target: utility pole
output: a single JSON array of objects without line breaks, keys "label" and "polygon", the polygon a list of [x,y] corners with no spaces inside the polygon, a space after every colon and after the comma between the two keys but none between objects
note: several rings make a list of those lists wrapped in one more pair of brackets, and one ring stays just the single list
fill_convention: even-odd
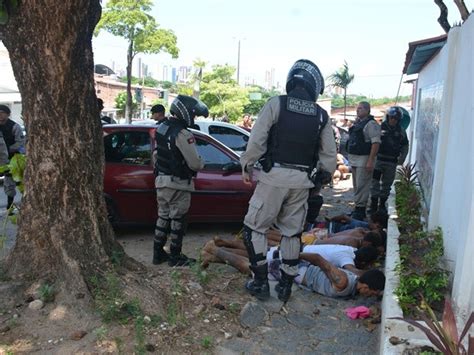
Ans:
[{"label": "utility pole", "polygon": [[237,84],[240,85],[239,79],[240,77],[240,38],[238,41],[238,50],[237,67]]}]

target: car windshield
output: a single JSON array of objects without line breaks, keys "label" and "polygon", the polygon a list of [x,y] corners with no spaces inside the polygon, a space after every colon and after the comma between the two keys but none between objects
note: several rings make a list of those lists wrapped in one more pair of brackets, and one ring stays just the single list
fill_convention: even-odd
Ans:
[{"label": "car windshield", "polygon": [[238,151],[245,151],[247,144],[248,140],[248,136],[234,129],[215,125],[211,125],[209,128],[209,133],[212,137],[221,142],[233,150]]}]

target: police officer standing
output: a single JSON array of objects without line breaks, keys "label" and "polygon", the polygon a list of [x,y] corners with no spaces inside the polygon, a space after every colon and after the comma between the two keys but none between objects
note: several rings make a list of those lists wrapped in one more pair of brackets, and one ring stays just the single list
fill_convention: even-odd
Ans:
[{"label": "police officer standing", "polygon": [[324,92],[324,80],[317,66],[309,60],[302,59],[295,62],[288,75],[286,86],[287,95],[273,97],[264,105],[252,130],[246,151],[241,156],[243,181],[251,185],[252,168],[259,158],[263,168],[258,177],[258,184],[249,203],[249,208],[244,220],[244,242],[249,255],[250,267],[254,274],[254,278],[248,281],[245,286],[248,292],[263,301],[269,297],[266,255],[267,251],[267,240],[265,234],[271,225],[275,225],[282,234],[280,258],[282,262],[280,269],[282,277],[276,287],[280,301],[287,302],[291,294],[291,288],[298,271],[297,267],[300,248],[300,238],[304,227],[309,191],[314,185],[309,176],[316,166],[320,172],[325,171],[332,175],[336,167],[336,148],[333,132],[326,113],[316,102],[318,95]]},{"label": "police officer standing", "polygon": [[370,114],[370,104],[365,101],[361,101],[357,107],[357,118],[354,124],[349,130],[349,138],[347,142],[347,150],[349,154],[349,161],[352,168],[352,174],[354,194],[355,209],[352,214],[353,219],[364,220],[366,217],[366,207],[369,196],[371,181],[375,163],[375,159],[380,145],[381,137],[380,126]]},{"label": "police officer standing", "polygon": [[[12,158],[15,153],[21,152],[24,148],[24,138],[22,130],[19,124],[18,124],[9,118],[11,112],[8,106],[4,105],[0,105],[0,132],[3,136],[8,152],[8,161]],[[11,175],[6,174],[4,178],[4,190],[7,197],[7,204],[6,209],[8,210],[13,203],[16,192],[16,184]]]},{"label": "police officer standing", "polygon": [[159,104],[152,106],[151,111],[151,119],[155,120],[157,123],[157,124],[161,122],[164,119],[166,119],[165,112],[165,108],[163,105]]},{"label": "police officer standing", "polygon": [[[171,116],[166,120],[162,120],[156,130],[156,140],[155,185],[157,193],[158,215],[155,231],[153,259],[153,264],[160,264],[168,260],[168,266],[188,266],[193,260],[182,254],[182,243],[186,228],[186,217],[191,203],[191,193],[194,189],[193,178],[198,170],[202,169],[204,164],[197,151],[194,136],[187,128],[194,125],[194,117],[199,116],[208,117],[208,107],[198,100],[189,96],[179,95],[172,103],[170,107]],[[171,240],[169,256],[164,249],[169,234]]]},{"label": "police officer standing", "polygon": [[400,123],[402,116],[402,110],[395,106],[388,109],[385,119],[381,126],[381,144],[379,148],[376,160],[375,167],[372,178],[371,195],[371,203],[370,208],[372,213],[378,210],[386,213],[386,202],[390,193],[391,186],[395,178],[397,164],[400,165],[404,162],[409,150],[409,142],[405,130],[401,127]]}]

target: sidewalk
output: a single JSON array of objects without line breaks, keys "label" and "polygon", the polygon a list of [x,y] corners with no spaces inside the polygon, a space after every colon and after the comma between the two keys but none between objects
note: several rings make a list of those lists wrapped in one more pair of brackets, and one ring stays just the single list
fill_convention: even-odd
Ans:
[{"label": "sidewalk", "polygon": [[[294,287],[291,298],[284,309],[274,293],[268,302],[252,301],[245,307],[250,307],[248,312],[242,311],[240,321],[246,323],[249,329],[248,336],[226,340],[216,349],[219,354],[358,354],[375,354],[378,350],[380,324],[374,324],[366,320],[350,320],[343,311],[347,308],[363,305],[379,309],[380,302],[374,298],[367,299],[359,297],[355,299],[333,299]],[[352,183],[350,179],[339,183],[332,188],[325,188],[322,193],[325,200],[320,216],[332,216],[342,213],[351,212]]]}]

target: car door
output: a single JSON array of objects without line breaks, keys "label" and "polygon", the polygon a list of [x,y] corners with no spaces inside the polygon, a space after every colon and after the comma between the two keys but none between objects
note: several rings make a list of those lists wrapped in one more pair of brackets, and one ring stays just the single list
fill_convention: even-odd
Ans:
[{"label": "car door", "polygon": [[248,209],[248,202],[255,187],[246,185],[242,182],[240,163],[237,155],[227,149],[219,143],[204,136],[200,136],[196,135],[196,143],[197,149],[205,164],[204,169],[199,172],[195,179],[195,184],[196,190],[192,195],[191,209],[189,215],[191,221],[210,221],[221,222],[242,221]]},{"label": "car door", "polygon": [[230,127],[226,127],[215,125],[210,124],[208,128],[209,135],[210,135],[218,141],[222,143],[236,152],[241,154],[245,151],[249,138],[249,136],[243,133],[236,129]]},{"label": "car door", "polygon": [[109,209],[112,207],[116,222],[131,223],[149,223],[156,219],[156,195],[154,187],[154,177],[152,165],[152,138],[148,129],[139,130],[123,129],[110,132],[104,136],[104,142],[106,166],[104,177],[104,190]]}]

